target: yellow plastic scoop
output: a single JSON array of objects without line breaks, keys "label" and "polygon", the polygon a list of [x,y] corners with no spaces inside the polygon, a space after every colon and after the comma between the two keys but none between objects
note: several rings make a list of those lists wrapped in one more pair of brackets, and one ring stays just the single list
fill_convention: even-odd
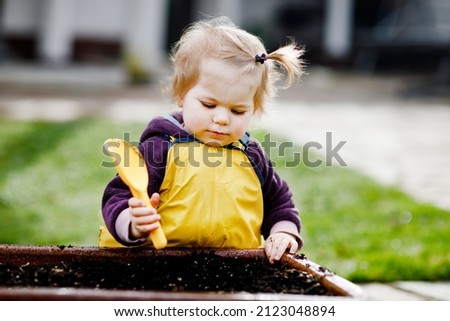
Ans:
[{"label": "yellow plastic scoop", "polygon": [[[133,196],[144,201],[148,208],[152,206],[147,192],[147,188],[149,180],[148,173],[143,157],[137,148],[127,141],[120,139],[108,139],[104,144],[104,149],[112,159],[115,165],[116,170],[121,178],[130,189]],[[160,226],[149,234],[153,244],[156,249],[161,249],[167,246],[167,240],[165,235],[161,226]]]}]

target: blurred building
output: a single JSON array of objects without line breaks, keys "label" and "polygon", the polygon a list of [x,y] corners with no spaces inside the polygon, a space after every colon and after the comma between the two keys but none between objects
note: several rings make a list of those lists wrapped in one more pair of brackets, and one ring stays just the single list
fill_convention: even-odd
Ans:
[{"label": "blurred building", "polygon": [[378,68],[428,69],[442,75],[450,74],[450,0],[284,0],[99,0],[0,0],[0,62],[23,61],[37,62],[52,65],[64,65],[76,63],[113,64],[124,61],[130,70],[144,74],[157,71],[167,62],[167,55],[173,42],[178,39],[182,30],[188,23],[205,16],[227,15],[237,24],[261,37],[270,51],[285,42],[288,37],[293,37],[306,47],[308,62],[355,68],[372,71]]}]

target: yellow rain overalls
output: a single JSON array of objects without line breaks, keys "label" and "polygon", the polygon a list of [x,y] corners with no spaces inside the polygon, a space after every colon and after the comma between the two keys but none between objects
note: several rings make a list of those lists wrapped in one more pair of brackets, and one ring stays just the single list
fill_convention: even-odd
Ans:
[{"label": "yellow rain overalls", "polygon": [[[198,247],[231,248],[243,249],[260,247],[262,240],[260,232],[263,216],[263,201],[260,175],[255,165],[251,163],[245,151],[246,143],[244,139],[224,147],[215,147],[206,145],[189,136],[188,139],[172,140],[168,153],[165,176],[160,189],[160,200],[158,212],[161,216],[161,225],[168,241],[168,247]],[[104,226],[100,234],[100,246],[112,247],[123,246],[114,240]],[[151,241],[147,240],[146,244],[151,245]]]}]

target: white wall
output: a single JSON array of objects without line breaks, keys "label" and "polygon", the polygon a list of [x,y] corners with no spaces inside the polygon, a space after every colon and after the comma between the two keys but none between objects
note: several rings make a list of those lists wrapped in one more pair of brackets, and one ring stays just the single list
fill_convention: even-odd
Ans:
[{"label": "white wall", "polygon": [[143,69],[157,69],[165,59],[165,40],[167,24],[167,13],[169,1],[165,0],[6,0],[4,4],[2,27],[4,34],[19,34],[33,36],[38,40],[38,49],[42,60],[48,63],[57,64],[67,63],[71,53],[71,45],[74,39],[78,37],[83,38],[115,40],[123,44],[126,53],[130,53],[139,60]]},{"label": "white wall", "polygon": [[135,0],[77,0],[76,12],[73,13],[76,17],[74,27],[76,35],[86,37],[106,39],[120,39],[124,34],[127,27],[127,10]]},{"label": "white wall", "polygon": [[[5,0],[3,13],[2,26],[3,32],[7,34],[23,34],[34,35],[40,39],[39,48],[44,60],[62,63],[66,62],[71,41],[76,37],[98,39],[115,40],[122,43],[128,52],[132,52],[139,56],[145,67],[157,67],[165,59],[165,42],[169,0]],[[299,3],[294,0],[285,0],[281,1],[267,0],[196,0],[194,11],[197,19],[205,14],[214,16],[227,15],[238,25],[245,27],[258,27],[270,25],[271,14],[280,4]],[[337,58],[344,57],[351,47],[351,16],[353,0],[326,0],[326,19],[323,37],[323,47],[330,56]]]},{"label": "white wall", "polygon": [[[73,31],[75,35],[100,38],[120,38],[123,34],[126,27],[126,9],[129,5],[130,0],[76,0],[76,6],[70,11],[71,20],[73,20]],[[4,3],[3,16],[1,20],[3,29],[5,33],[14,34],[36,34],[40,24],[45,17],[43,12],[48,5],[46,0],[6,0]]]},{"label": "white wall", "polygon": [[39,19],[39,6],[41,5],[41,1],[39,0],[34,1],[30,0],[6,0],[3,5],[3,15],[0,21],[2,24],[2,28],[5,33],[16,34],[23,34],[32,33],[37,27]]}]

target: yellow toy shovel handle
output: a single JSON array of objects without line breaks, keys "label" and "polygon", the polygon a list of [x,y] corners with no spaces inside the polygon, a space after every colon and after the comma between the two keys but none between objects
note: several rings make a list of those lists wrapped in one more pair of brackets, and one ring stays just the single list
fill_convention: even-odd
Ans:
[{"label": "yellow toy shovel handle", "polygon": [[[158,227],[154,230],[150,232],[150,238],[153,244],[156,249],[161,249],[166,247],[167,245],[167,239],[161,226],[158,221]],[[152,207],[150,200],[150,199],[147,193],[142,193],[138,191],[132,190],[132,192],[133,196],[145,202],[147,207]]]}]

